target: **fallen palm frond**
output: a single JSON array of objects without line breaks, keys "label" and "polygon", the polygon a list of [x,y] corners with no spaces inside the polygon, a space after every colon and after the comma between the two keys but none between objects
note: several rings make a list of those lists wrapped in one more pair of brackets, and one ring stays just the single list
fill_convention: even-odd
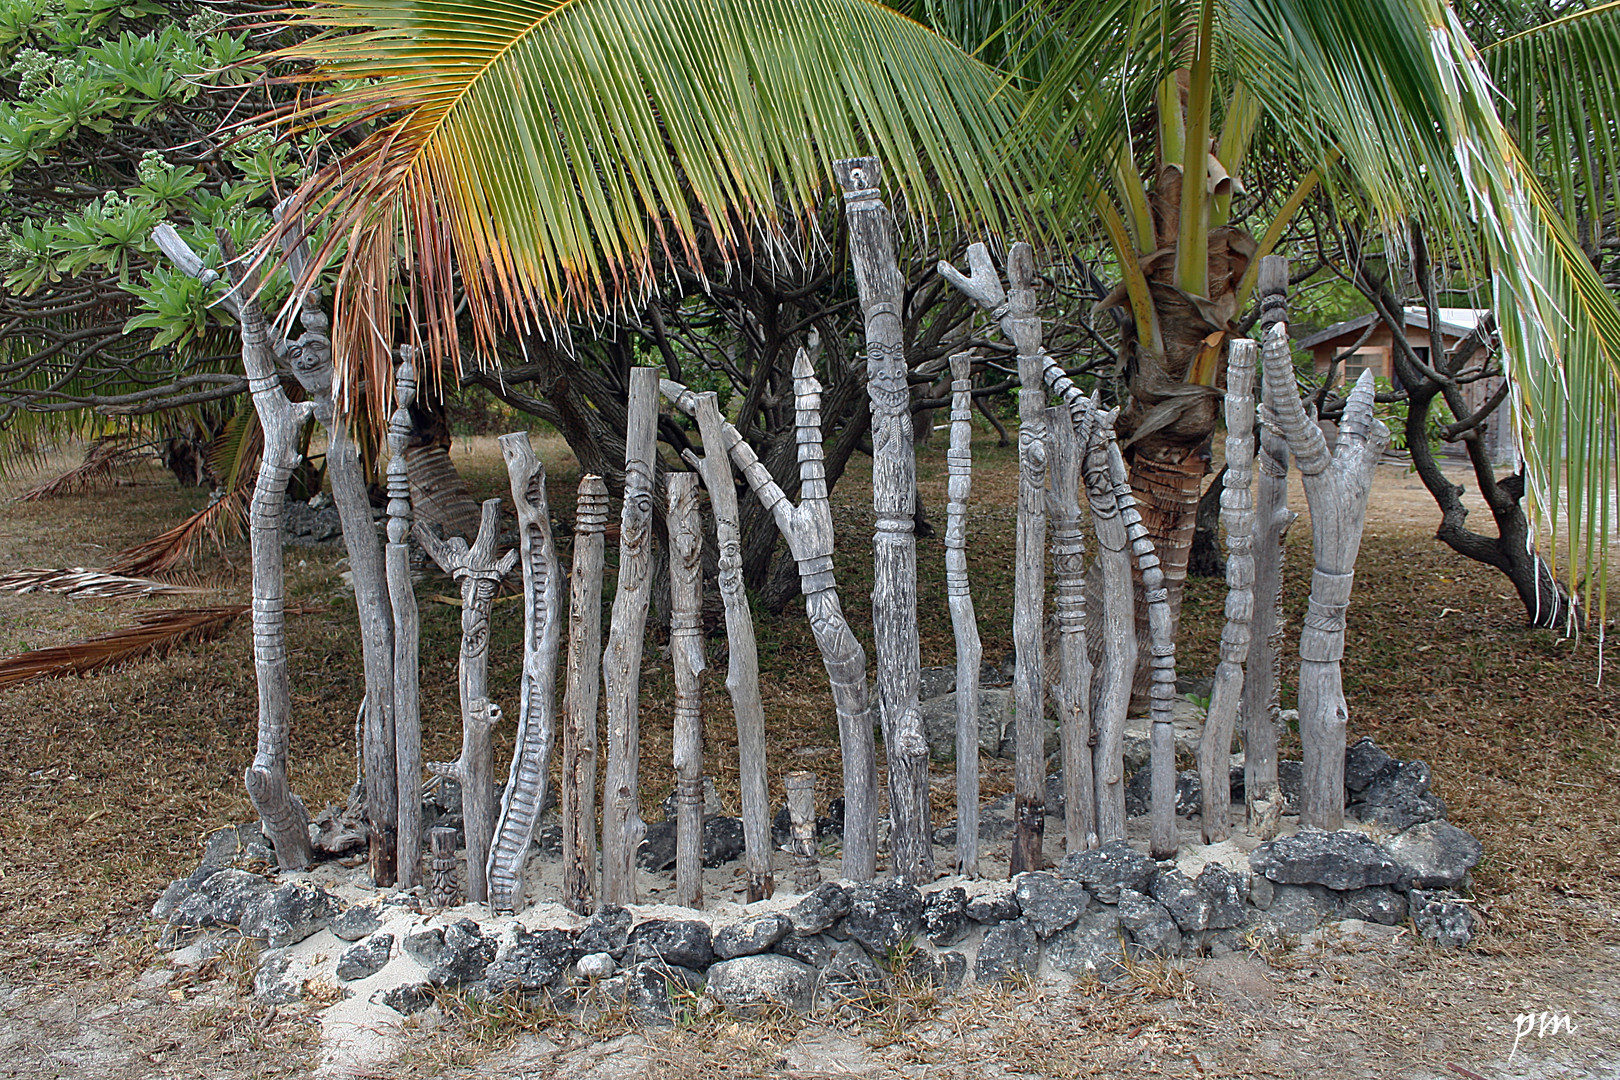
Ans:
[{"label": "fallen palm frond", "polygon": [[117,473],[126,470],[151,456],[149,445],[126,432],[96,439],[86,450],[84,461],[80,465],[60,476],[40,484],[17,497],[18,501],[35,501],[82,492],[110,479]]},{"label": "fallen palm frond", "polygon": [[207,541],[222,550],[227,540],[243,536],[253,484],[249,478],[175,527],[151,539],[116,553],[106,569],[111,573],[146,576],[161,573],[182,561],[191,559]]},{"label": "fallen palm frond", "polygon": [[55,592],[74,598],[126,598],[159,595],[196,593],[215,591],[207,586],[154,580],[150,578],[125,576],[97,570],[76,567],[67,569],[29,568],[0,576],[0,590],[24,594],[35,592]]},{"label": "fallen palm frond", "polygon": [[92,673],[119,663],[149,655],[165,655],[185,642],[203,640],[218,635],[250,606],[239,604],[221,607],[167,609],[138,615],[134,626],[67,645],[35,650],[0,659],[0,687],[42,679]]}]

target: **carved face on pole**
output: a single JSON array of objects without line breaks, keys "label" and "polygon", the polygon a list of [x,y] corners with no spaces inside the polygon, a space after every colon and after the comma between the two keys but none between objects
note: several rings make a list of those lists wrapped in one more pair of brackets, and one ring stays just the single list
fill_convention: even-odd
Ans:
[{"label": "carved face on pole", "polygon": [[333,381],[332,345],[330,339],[323,331],[310,329],[288,345],[287,358],[299,383],[309,392],[317,395],[329,392]]},{"label": "carved face on pole", "polygon": [[488,645],[489,615],[495,593],[503,574],[493,571],[462,570],[457,575],[461,580],[463,600],[462,623],[463,629],[462,648],[463,654],[470,657],[482,654]]},{"label": "carved face on pole", "polygon": [[625,554],[640,554],[647,543],[650,535],[653,516],[652,471],[648,464],[639,460],[632,460],[626,465],[625,508],[621,531],[621,551]]}]

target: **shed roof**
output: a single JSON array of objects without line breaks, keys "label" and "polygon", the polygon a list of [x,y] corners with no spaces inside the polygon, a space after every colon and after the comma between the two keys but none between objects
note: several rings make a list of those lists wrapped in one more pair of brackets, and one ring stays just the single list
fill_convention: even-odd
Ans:
[{"label": "shed roof", "polygon": [[[1352,334],[1358,334],[1378,318],[1377,313],[1371,313],[1333,325],[1294,343],[1297,348],[1309,349]],[[1488,314],[1488,309],[1476,309],[1443,307],[1438,309],[1441,332],[1462,338],[1475,330],[1481,318]],[[1427,310],[1422,307],[1410,306],[1402,309],[1406,327],[1424,330],[1429,329]]]}]

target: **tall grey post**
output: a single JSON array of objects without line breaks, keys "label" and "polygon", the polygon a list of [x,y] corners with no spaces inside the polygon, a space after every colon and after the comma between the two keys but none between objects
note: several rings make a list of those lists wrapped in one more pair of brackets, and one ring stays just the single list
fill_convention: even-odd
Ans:
[{"label": "tall grey post", "polygon": [[873,451],[874,560],[873,621],[879,707],[888,765],[893,866],[896,877],[919,884],[932,880],[934,867],[929,806],[928,754],[919,705],[919,635],[916,612],[915,459],[902,315],[905,282],[897,267],[888,211],[880,199],[881,169],[878,159],[870,157],[836,161],[834,167],[843,188],[850,254],[864,315]]},{"label": "tall grey post", "polygon": [[948,606],[951,614],[956,650],[956,785],[958,873],[970,878],[979,876],[979,686],[982,651],[967,570],[967,513],[972,481],[971,354],[959,353],[949,358],[953,377],[950,445],[947,452],[948,484],[947,522],[944,540]]},{"label": "tall grey post", "polygon": [[602,648],[601,604],[605,551],[604,531],[609,511],[609,492],[602,477],[589,473],[581,478],[577,495],[569,621],[569,645],[564,706],[566,722],[563,738],[561,790],[563,881],[564,903],[577,913],[590,915],[595,909],[597,861],[596,826],[597,809],[596,788],[600,672]]},{"label": "tall grey post", "polygon": [[1047,424],[1049,479],[1047,496],[1058,630],[1059,675],[1055,691],[1060,733],[1065,804],[1065,836],[1067,851],[1083,851],[1097,846],[1090,738],[1092,667],[1087,647],[1084,547],[1079,504],[1084,438],[1076,429],[1065,406],[1048,408]]},{"label": "tall grey post", "polygon": [[403,348],[395,379],[396,408],[390,420],[387,438],[390,454],[387,470],[388,516],[385,567],[394,626],[393,688],[398,834],[397,880],[400,886],[408,889],[420,883],[422,762],[419,687],[419,611],[411,578],[409,539],[411,528],[410,488],[405,453],[411,429],[409,408],[416,394],[416,375],[409,347]]},{"label": "tall grey post", "polygon": [[688,907],[702,907],[703,821],[704,804],[702,718],[700,677],[706,666],[701,620],[702,588],[701,562],[702,526],[697,493],[699,478],[695,472],[671,473],[667,479],[671,612],[670,644],[675,684],[673,719],[673,765],[676,776],[677,829],[676,868],[676,903]]}]

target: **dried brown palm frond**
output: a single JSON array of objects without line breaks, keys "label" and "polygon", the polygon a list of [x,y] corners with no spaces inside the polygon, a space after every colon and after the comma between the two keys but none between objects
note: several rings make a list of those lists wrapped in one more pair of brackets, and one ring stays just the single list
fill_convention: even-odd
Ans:
[{"label": "dried brown palm frond", "polygon": [[191,560],[208,541],[221,551],[228,540],[241,537],[244,533],[253,486],[250,478],[170,530],[115,554],[106,569],[110,573],[147,576],[162,573],[184,560]]},{"label": "dried brown palm frond", "polygon": [[74,567],[67,569],[29,568],[0,576],[0,591],[27,593],[39,591],[59,593],[72,598],[128,598],[155,595],[198,593],[216,590],[204,585],[119,575],[98,570]]},{"label": "dried brown palm frond", "polygon": [[150,446],[130,433],[119,433],[98,438],[90,444],[80,465],[60,476],[42,483],[18,496],[18,501],[37,501],[86,491],[143,461],[150,457]]},{"label": "dried brown palm frond", "polygon": [[0,687],[42,679],[95,672],[116,664],[148,655],[165,655],[184,642],[203,640],[218,635],[249,608],[247,604],[219,607],[167,609],[139,614],[134,626],[72,644],[31,651],[0,659]]}]

